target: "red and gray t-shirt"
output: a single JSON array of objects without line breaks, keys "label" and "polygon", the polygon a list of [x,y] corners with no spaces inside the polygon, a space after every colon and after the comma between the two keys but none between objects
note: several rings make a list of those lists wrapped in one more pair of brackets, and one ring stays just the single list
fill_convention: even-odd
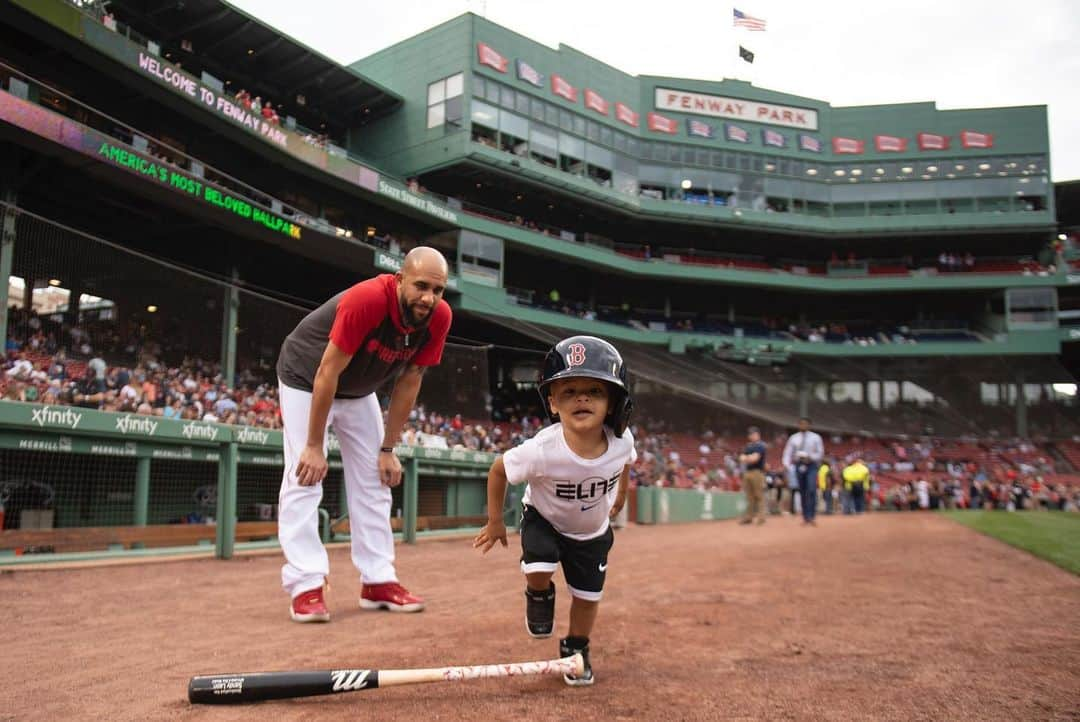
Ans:
[{"label": "red and gray t-shirt", "polygon": [[277,364],[277,375],[284,385],[312,392],[314,378],[329,339],[342,351],[354,356],[339,378],[336,398],[358,398],[374,392],[383,382],[392,377],[407,363],[419,366],[432,366],[440,363],[452,316],[451,309],[444,299],[432,310],[429,324],[420,328],[405,327],[402,318],[394,274],[383,274],[357,284],[335,296],[306,316],[284,340]]}]

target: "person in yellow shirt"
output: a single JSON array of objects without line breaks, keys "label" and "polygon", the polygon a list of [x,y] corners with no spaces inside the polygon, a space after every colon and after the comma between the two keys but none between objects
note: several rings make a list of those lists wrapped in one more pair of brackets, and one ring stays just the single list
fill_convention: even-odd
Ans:
[{"label": "person in yellow shirt", "polygon": [[832,472],[830,463],[831,459],[823,460],[822,464],[818,470],[818,491],[819,495],[822,499],[824,509],[826,514],[833,514],[832,486],[833,486]]},{"label": "person in yellow shirt", "polygon": [[853,513],[860,514],[864,513],[866,496],[869,490],[870,482],[870,471],[861,457],[857,457],[851,464],[844,468],[842,474],[845,494],[844,498],[845,504],[844,513],[849,514]]}]

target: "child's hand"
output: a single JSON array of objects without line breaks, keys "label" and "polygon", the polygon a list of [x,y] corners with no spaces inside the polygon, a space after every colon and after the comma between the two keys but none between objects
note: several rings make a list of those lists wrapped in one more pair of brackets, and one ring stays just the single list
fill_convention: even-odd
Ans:
[{"label": "child's hand", "polygon": [[473,540],[473,548],[480,548],[485,555],[495,544],[497,540],[505,547],[508,545],[507,540],[507,532],[505,524],[501,520],[495,521],[489,521]]},{"label": "child's hand", "polygon": [[619,514],[625,503],[626,499],[626,492],[622,490],[618,491],[609,514],[609,519],[614,519]]}]

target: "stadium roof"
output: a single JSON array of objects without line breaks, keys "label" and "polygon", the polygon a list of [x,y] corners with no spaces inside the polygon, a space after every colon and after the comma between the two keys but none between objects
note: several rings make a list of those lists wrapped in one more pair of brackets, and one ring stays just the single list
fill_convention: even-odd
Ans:
[{"label": "stadium roof", "polygon": [[[403,103],[400,96],[349,68],[341,65],[223,0],[110,0],[109,9],[119,18],[143,32],[152,35],[164,48],[193,54],[192,61],[223,80],[229,80],[232,91],[245,87],[253,94],[260,93],[275,103],[284,103],[304,122],[318,117],[329,125],[341,128],[356,127],[393,110]],[[296,96],[303,96],[302,105]]]}]

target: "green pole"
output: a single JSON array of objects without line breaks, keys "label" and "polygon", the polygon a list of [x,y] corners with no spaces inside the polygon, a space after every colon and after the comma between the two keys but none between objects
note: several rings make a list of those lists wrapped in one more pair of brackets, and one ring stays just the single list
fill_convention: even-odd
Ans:
[{"label": "green pole", "polygon": [[409,544],[415,544],[416,536],[418,501],[418,462],[414,456],[405,460],[404,473],[403,504],[404,508],[403,540]]},{"label": "green pole", "polygon": [[809,389],[807,381],[805,369],[800,369],[797,383],[798,405],[798,412],[800,417],[805,417],[809,415],[808,411],[809,401]]},{"label": "green pole", "polygon": [[1015,381],[1016,388],[1015,413],[1016,435],[1025,439],[1028,435],[1028,424],[1026,402],[1025,388],[1026,376],[1022,369],[1017,371]]},{"label": "green pole", "polygon": [[223,378],[229,387],[234,387],[236,367],[237,333],[239,301],[239,292],[237,284],[240,274],[233,268],[232,277],[234,283],[225,290],[222,326],[221,361]]},{"label": "green pole", "polygon": [[151,459],[147,457],[141,457],[136,460],[136,477],[134,499],[134,526],[146,526],[148,519],[149,493]]},{"label": "green pole", "polygon": [[218,469],[216,548],[215,553],[219,559],[231,559],[234,549],[236,525],[238,447],[236,443],[229,443],[222,446],[222,454]]},{"label": "green pole", "polygon": [[503,515],[504,522],[508,528],[516,529],[519,525],[521,514],[521,502],[524,490],[524,484],[515,484],[508,487],[506,498],[506,503],[504,504]]},{"label": "green pole", "polygon": [[[13,266],[13,256],[15,240],[15,213],[12,207],[1,207],[0,212],[3,216],[0,226],[0,355],[3,355],[7,340],[7,320],[9,279],[12,274]],[[15,197],[11,191],[7,191],[2,195],[5,202],[14,203]],[[29,279],[25,280],[29,283],[33,282]]]},{"label": "green pole", "polygon": [[447,485],[445,500],[445,507],[446,505],[445,516],[452,517],[458,515],[458,492],[459,482],[455,480],[450,480]]},{"label": "green pole", "polygon": [[[150,465],[151,460],[148,456],[136,459],[136,473],[133,509],[134,526],[143,527],[147,526],[149,499]],[[132,544],[132,549],[140,549],[146,546],[141,542],[136,542]]]}]

